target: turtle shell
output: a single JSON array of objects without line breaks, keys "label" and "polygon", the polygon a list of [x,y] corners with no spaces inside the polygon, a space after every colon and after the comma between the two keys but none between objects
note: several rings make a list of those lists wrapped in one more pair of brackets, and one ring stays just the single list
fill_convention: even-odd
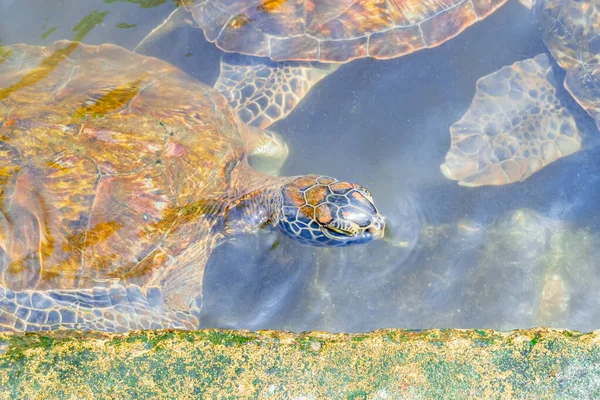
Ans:
[{"label": "turtle shell", "polygon": [[387,59],[401,56],[421,49],[434,47],[455,36],[474,23],[486,17],[507,1],[505,0],[218,0],[198,1],[186,6],[209,41],[214,42],[221,50],[271,58],[276,61],[289,60],[336,62],[341,63],[364,57]]},{"label": "turtle shell", "polygon": [[214,199],[227,195],[232,170],[245,155],[243,129],[224,97],[165,62],[136,54],[114,45],[89,46],[63,41],[46,48],[23,45],[4,47],[0,60],[0,234],[0,269],[3,285],[13,289],[84,288],[115,280],[141,285],[169,259],[175,257],[192,242],[211,240],[216,234],[211,231]]},{"label": "turtle shell", "polygon": [[543,40],[554,58],[561,67],[566,70],[565,87],[579,104],[594,118],[600,130],[600,3],[594,1],[558,0],[546,0],[543,4],[542,18],[543,34]]}]

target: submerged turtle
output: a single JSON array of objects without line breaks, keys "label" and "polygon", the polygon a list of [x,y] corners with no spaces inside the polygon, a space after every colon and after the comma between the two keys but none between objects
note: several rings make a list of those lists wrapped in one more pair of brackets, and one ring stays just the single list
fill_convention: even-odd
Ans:
[{"label": "submerged turtle", "polygon": [[[470,108],[462,118],[450,128],[452,144],[441,170],[447,178],[457,180],[463,186],[502,185],[523,180],[553,161],[578,151],[581,146],[581,139],[576,121],[567,104],[557,97],[557,86],[551,61],[544,53],[535,58],[515,63],[480,79],[477,83],[477,90]],[[554,59],[566,72],[564,86],[571,95],[595,121],[600,130],[600,4],[596,1],[562,0],[545,0],[537,5],[543,29],[543,40]]]},{"label": "submerged turtle", "polygon": [[504,4],[507,0],[322,0],[293,1],[281,0],[183,0],[181,5],[136,47],[136,51],[143,51],[151,43],[172,29],[185,23],[189,12],[197,26],[202,29],[207,40],[226,52],[244,54],[252,57],[224,57],[221,63],[221,74],[214,88],[225,94],[232,103],[246,105],[237,109],[243,121],[262,128],[286,116],[319,80],[336,70],[339,65],[359,58],[389,59],[402,56],[422,49],[435,47],[454,37],[471,25],[485,18]]},{"label": "submerged turtle", "polygon": [[384,223],[367,188],[320,175],[277,177],[258,172],[249,165],[249,155],[280,163],[288,153],[279,136],[243,125],[221,94],[196,81],[164,61],[136,54],[114,45],[89,46],[63,40],[47,48],[24,45],[6,46],[0,64],[0,330],[97,329],[111,331],[148,328],[197,328],[204,269],[212,249],[228,238],[256,232],[273,225],[301,243],[319,246],[344,246],[382,237]]}]

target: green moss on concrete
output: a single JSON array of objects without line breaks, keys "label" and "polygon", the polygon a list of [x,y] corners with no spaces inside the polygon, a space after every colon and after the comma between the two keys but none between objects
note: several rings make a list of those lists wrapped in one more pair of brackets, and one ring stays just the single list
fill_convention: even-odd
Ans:
[{"label": "green moss on concrete", "polygon": [[416,331],[386,330],[354,335],[312,332],[299,335],[272,331],[259,332],[206,330],[196,332],[154,331],[119,334],[86,333],[67,331],[43,334],[0,334],[0,398],[235,398],[335,398],[346,399],[425,398],[448,399],[475,398],[594,398],[600,396],[600,333],[581,334],[577,332],[538,329],[505,333],[488,330],[446,330]]}]

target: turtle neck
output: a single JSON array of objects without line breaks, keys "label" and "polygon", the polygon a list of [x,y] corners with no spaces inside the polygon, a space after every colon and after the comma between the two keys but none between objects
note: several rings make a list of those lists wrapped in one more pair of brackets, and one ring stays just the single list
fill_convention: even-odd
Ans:
[{"label": "turtle neck", "polygon": [[278,219],[283,199],[282,194],[282,187],[291,181],[296,177],[278,177],[262,173],[252,168],[244,158],[232,171],[230,188],[223,214],[224,231],[226,236],[234,236],[242,234],[251,234],[276,224]]}]

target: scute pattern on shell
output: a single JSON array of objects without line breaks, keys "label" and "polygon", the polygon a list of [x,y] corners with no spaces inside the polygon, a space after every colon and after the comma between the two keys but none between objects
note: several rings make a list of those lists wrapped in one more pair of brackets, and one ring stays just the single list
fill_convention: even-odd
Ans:
[{"label": "scute pattern on shell", "polygon": [[88,46],[72,42],[59,42],[47,48],[23,45],[4,47],[10,52],[0,65],[0,215],[0,285],[13,290],[38,290],[107,287],[116,282],[143,287],[156,272],[191,243],[215,240],[211,229],[213,209],[206,209],[212,198],[227,194],[231,170],[245,155],[245,132],[224,97],[165,62],[136,54],[114,45]]},{"label": "scute pattern on shell", "polygon": [[199,26],[204,30],[206,38],[225,51],[265,57],[275,60],[296,60],[330,62],[346,62],[357,58],[370,57],[381,59],[393,58],[425,48],[434,47],[457,35],[472,24],[486,17],[506,2],[505,0],[276,0],[199,0],[187,6]]},{"label": "scute pattern on shell", "polygon": [[566,70],[565,87],[573,97],[588,113],[596,121],[596,125],[600,130],[600,3],[595,1],[557,0],[545,0],[542,18],[544,31],[543,36],[544,42],[559,65]]}]

